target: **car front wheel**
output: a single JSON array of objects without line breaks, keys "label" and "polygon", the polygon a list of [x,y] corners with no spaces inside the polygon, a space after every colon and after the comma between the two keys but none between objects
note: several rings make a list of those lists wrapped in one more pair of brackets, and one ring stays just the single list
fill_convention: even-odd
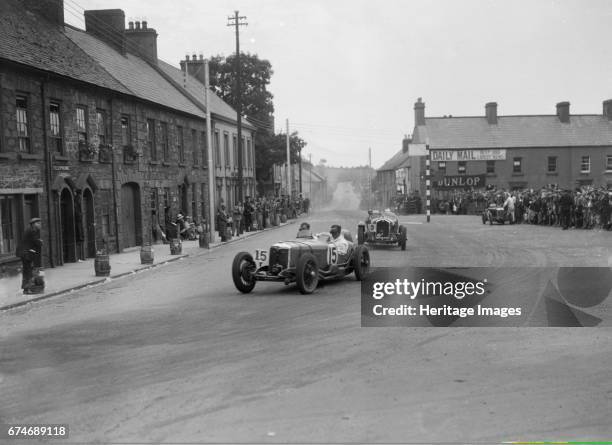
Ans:
[{"label": "car front wheel", "polygon": [[311,253],[305,253],[298,259],[296,267],[296,283],[299,289],[302,294],[311,294],[316,288],[318,284],[318,264],[316,258]]},{"label": "car front wheel", "polygon": [[356,279],[359,281],[363,280],[369,271],[370,265],[370,257],[368,249],[366,246],[357,246],[354,252],[353,259],[353,267],[355,274]]},{"label": "car front wheel", "polygon": [[256,282],[252,274],[256,267],[252,257],[248,252],[240,252],[234,258],[232,266],[232,277],[236,288],[243,293],[250,293],[255,286]]}]

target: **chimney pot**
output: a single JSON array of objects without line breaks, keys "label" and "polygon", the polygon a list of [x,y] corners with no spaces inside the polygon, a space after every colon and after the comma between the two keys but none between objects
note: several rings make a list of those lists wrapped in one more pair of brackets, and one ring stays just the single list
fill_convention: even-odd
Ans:
[{"label": "chimney pot", "polygon": [[186,61],[190,61],[190,56],[188,55],[186,55],[185,59]]},{"label": "chimney pot", "polygon": [[203,54],[200,54],[199,57],[200,60],[204,60]]},{"label": "chimney pot", "polygon": [[141,28],[140,22],[138,21],[136,21],[135,24],[135,29],[140,30]]},{"label": "chimney pot", "polygon": [[147,21],[142,21],[142,29],[147,29]]},{"label": "chimney pot", "polygon": [[133,30],[134,28],[134,23],[135,22],[131,21],[127,24],[129,25],[129,30]]},{"label": "chimney pot", "polygon": [[570,103],[566,101],[562,102],[560,102],[556,104],[557,114],[560,122],[565,123],[569,123],[570,121]]},{"label": "chimney pot", "polygon": [[193,60],[197,60],[197,56],[194,52],[192,58]]}]

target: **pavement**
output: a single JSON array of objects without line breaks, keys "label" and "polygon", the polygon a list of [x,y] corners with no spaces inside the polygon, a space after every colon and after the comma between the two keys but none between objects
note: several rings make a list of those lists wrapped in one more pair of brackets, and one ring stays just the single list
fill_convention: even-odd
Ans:
[{"label": "pavement", "polygon": [[141,265],[140,252],[140,246],[123,250],[123,252],[109,255],[109,262],[111,267],[110,276],[106,277],[96,277],[93,258],[44,270],[45,288],[44,293],[34,294],[23,294],[21,287],[21,274],[0,279],[0,312],[52,297],[85,288],[100,285],[133,274],[149,270],[184,258],[201,254],[250,237],[294,223],[295,219],[260,231],[246,232],[241,235],[233,237],[231,241],[210,243],[209,249],[199,247],[199,241],[183,241],[181,255],[170,255],[170,244],[156,244],[152,246],[154,254],[154,263]]}]

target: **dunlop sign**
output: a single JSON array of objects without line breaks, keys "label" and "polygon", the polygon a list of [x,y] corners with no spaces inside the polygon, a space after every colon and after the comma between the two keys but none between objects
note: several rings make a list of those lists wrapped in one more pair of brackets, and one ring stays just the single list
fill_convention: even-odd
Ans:
[{"label": "dunlop sign", "polygon": [[485,187],[485,181],[486,175],[482,174],[483,175],[469,175],[451,176],[447,176],[437,179],[433,181],[433,187],[437,189],[454,189],[477,188],[481,188]]},{"label": "dunlop sign", "polygon": [[499,160],[506,160],[506,149],[470,149],[466,150],[431,150],[431,162],[440,161],[476,161]]}]

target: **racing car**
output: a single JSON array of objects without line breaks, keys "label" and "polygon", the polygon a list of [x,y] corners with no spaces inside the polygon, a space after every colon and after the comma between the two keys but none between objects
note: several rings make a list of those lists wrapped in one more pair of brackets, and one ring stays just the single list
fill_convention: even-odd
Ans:
[{"label": "racing car", "polygon": [[484,225],[488,221],[491,226],[495,222],[499,223],[503,225],[506,221],[510,222],[510,216],[504,207],[495,205],[494,203],[489,205],[489,207],[484,210],[482,216],[482,222]]},{"label": "racing car", "polygon": [[301,294],[311,294],[316,288],[319,281],[342,278],[354,272],[356,279],[360,281],[368,274],[370,266],[370,259],[369,252],[366,246],[353,244],[350,232],[342,230],[343,238],[341,243],[333,240],[330,232],[324,232],[308,237],[275,243],[268,249],[256,249],[253,256],[250,252],[240,252],[235,256],[232,266],[232,276],[235,287],[241,292],[250,293],[254,288],[257,281],[274,281],[283,282],[287,285],[295,282]]},{"label": "racing car", "polygon": [[383,212],[376,210],[368,210],[368,217],[365,221],[358,224],[358,244],[361,245],[366,243],[370,245],[393,245],[397,244],[402,250],[406,250],[406,241],[407,235],[406,226],[400,225],[397,215],[386,208]]}]

